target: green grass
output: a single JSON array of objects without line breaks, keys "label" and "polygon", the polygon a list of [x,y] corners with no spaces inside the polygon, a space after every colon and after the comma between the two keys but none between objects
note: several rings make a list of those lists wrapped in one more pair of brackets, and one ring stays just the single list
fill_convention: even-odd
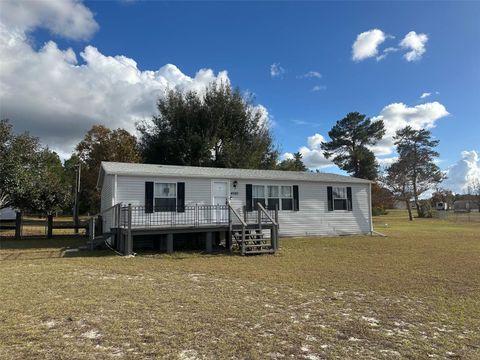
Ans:
[{"label": "green grass", "polygon": [[281,251],[275,256],[244,257],[221,254],[182,253],[138,256],[134,258],[120,258],[106,251],[69,253],[64,250],[79,245],[79,239],[3,241],[0,245],[0,338],[0,359],[105,359],[118,357],[126,359],[161,358],[287,358],[328,359],[399,358],[421,359],[430,357],[480,359],[480,227],[478,223],[433,219],[417,219],[409,224],[404,212],[393,211],[388,215],[375,218],[375,228],[389,237],[356,236],[352,237],[281,239]]}]

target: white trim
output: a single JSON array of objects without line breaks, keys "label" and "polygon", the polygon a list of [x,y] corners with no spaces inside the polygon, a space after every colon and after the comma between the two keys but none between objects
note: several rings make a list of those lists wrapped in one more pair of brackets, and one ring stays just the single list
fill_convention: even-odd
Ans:
[{"label": "white trim", "polygon": [[118,183],[117,178],[117,174],[115,174],[114,179],[114,187],[113,202],[112,206],[115,205],[116,205],[117,199],[117,185]]},{"label": "white trim", "polygon": [[230,185],[231,181],[227,179],[212,179],[211,182],[211,205],[214,205],[214,183],[217,182],[225,183],[227,184],[227,188],[226,197],[227,201],[230,201]]},{"label": "white trim", "polygon": [[[178,206],[178,181],[163,181],[163,178],[162,181],[153,181],[154,186],[153,197],[153,212],[161,212],[166,213],[174,212],[178,211],[176,210]],[[156,211],[155,208],[155,199],[158,198],[171,199],[175,199],[175,211]],[[175,184],[175,196],[171,196],[167,197],[163,196],[156,196],[156,184]]]},{"label": "white trim", "polygon": [[372,185],[373,184],[369,183],[368,201],[369,210],[370,226],[370,230],[372,234],[374,232],[373,227],[372,210],[372,206],[371,195]]}]

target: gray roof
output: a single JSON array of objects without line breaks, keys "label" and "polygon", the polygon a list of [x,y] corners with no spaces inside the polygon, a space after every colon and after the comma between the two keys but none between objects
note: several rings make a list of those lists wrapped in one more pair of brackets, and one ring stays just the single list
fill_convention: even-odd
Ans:
[{"label": "gray roof", "polygon": [[248,169],[219,168],[205,167],[184,166],[149,164],[110,162],[102,162],[99,176],[98,185],[102,184],[104,174],[111,174],[135,176],[158,176],[175,177],[198,178],[222,178],[231,179],[274,180],[303,181],[330,182],[355,183],[370,183],[369,180],[362,179],[330,173],[317,173],[294,171],[264,170]]}]

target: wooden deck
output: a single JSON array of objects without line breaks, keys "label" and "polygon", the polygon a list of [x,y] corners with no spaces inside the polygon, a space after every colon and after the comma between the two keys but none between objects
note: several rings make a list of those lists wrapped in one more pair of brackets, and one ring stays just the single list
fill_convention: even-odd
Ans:
[{"label": "wooden deck", "polygon": [[[199,205],[184,207],[180,209],[149,209],[142,206],[124,206],[117,204],[90,220],[90,241],[94,243],[100,241],[107,241],[109,245],[126,255],[132,254],[136,236],[161,236],[167,241],[167,252],[173,252],[174,234],[205,234],[205,248],[207,252],[211,252],[215,233],[220,233],[220,237],[224,239],[226,249],[230,251],[237,244],[242,254],[266,252],[272,253],[276,251],[278,244],[278,210],[267,210],[259,203],[257,211],[246,213],[242,217],[229,205]],[[269,232],[269,237],[265,237],[264,231]]]}]

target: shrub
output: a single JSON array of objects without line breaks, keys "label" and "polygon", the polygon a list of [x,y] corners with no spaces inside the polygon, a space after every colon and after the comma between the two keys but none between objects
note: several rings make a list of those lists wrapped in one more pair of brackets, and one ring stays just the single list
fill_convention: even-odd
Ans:
[{"label": "shrub", "polygon": [[382,207],[373,207],[372,210],[372,216],[375,216],[386,215],[389,213]]}]

